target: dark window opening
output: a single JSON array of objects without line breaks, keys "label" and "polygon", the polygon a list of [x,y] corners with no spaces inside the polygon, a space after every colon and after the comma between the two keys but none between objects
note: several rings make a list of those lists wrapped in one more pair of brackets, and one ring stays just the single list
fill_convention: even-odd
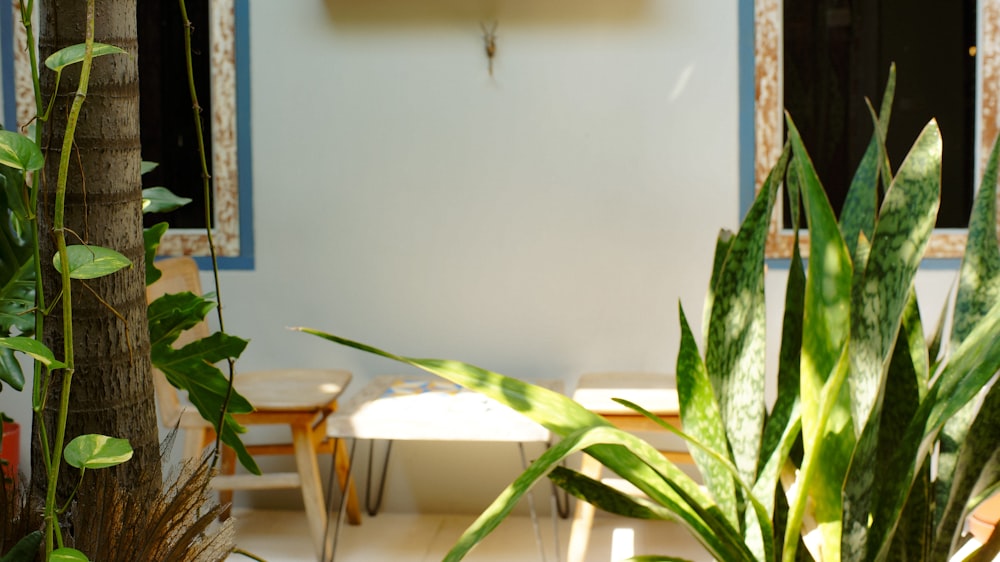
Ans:
[{"label": "dark window opening", "polygon": [[[143,1],[137,3],[139,55],[141,140],[143,160],[156,162],[159,167],[143,176],[143,188],[163,186],[179,196],[190,198],[192,202],[177,210],[167,213],[146,215],[143,220],[147,226],[166,220],[172,228],[205,228],[205,210],[201,166],[189,92],[184,47],[184,27],[176,3]],[[209,18],[208,0],[187,0],[186,7],[193,25],[192,46],[193,67],[199,103],[201,107],[207,161],[211,172],[211,117]]]},{"label": "dark window opening", "polygon": [[[854,173],[874,130],[865,97],[878,109],[891,62],[896,62],[897,78],[896,91],[886,144],[893,170],[897,170],[918,134],[932,117],[937,119],[943,139],[942,198],[937,223],[938,228],[966,228],[974,194],[976,57],[976,1],[900,0],[817,0],[815,2],[784,2],[784,103],[799,129],[835,212],[839,212]],[[786,229],[791,223],[786,197],[784,223]]]}]

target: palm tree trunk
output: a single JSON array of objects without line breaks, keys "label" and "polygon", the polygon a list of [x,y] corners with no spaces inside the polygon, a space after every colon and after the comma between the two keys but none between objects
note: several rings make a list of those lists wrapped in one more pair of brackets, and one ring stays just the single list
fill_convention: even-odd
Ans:
[{"label": "palm tree trunk", "polygon": [[[96,41],[124,48],[130,55],[112,55],[94,59],[88,93],[76,130],[66,198],[67,243],[96,245],[114,249],[130,259],[134,266],[103,278],[86,281],[73,280],[72,294],[76,370],[72,382],[67,440],[79,434],[96,433],[129,439],[136,454],[131,461],[110,470],[118,471],[111,480],[126,488],[145,476],[159,479],[161,468],[150,361],[146,311],[141,202],[136,0],[96,0]],[[60,290],[60,277],[49,261],[55,253],[52,219],[59,157],[69,108],[77,88],[80,64],[64,70],[54,107],[46,126],[43,146],[46,156],[40,207],[42,271],[46,302],[55,303]],[[85,42],[86,2],[78,0],[44,0],[41,7],[39,44],[41,60],[62,47]],[[61,358],[63,347],[63,312],[57,304],[45,320],[44,341]],[[43,418],[52,436],[60,386],[59,373],[51,386]],[[32,454],[32,474],[45,474],[38,444],[36,428]],[[54,72],[42,69],[43,99],[48,100],[54,86]],[[76,481],[76,475],[60,477],[60,497],[65,497]],[[45,486],[41,478],[34,478],[35,493]]]}]

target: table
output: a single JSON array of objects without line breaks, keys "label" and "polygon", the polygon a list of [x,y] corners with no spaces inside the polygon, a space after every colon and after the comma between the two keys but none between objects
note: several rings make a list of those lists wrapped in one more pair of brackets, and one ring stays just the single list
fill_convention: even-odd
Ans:
[{"label": "table", "polygon": [[[382,375],[375,378],[327,420],[327,436],[356,440],[399,440],[512,442],[521,445],[522,464],[527,469],[527,462],[523,450],[523,443],[549,443],[552,437],[549,431],[521,414],[485,396],[438,377],[427,375]],[[529,492],[529,506],[543,562],[545,557],[532,498]],[[338,514],[329,561],[334,559],[337,540],[342,523],[342,504]],[[531,381],[552,390],[562,391],[561,381]],[[369,513],[374,515],[380,506],[383,488],[381,485],[374,508],[369,501]],[[384,483],[389,454],[387,449],[380,482]],[[353,464],[354,445],[350,457],[349,466]],[[558,560],[558,535],[556,535],[556,555]],[[553,510],[554,527],[556,514]]]}]

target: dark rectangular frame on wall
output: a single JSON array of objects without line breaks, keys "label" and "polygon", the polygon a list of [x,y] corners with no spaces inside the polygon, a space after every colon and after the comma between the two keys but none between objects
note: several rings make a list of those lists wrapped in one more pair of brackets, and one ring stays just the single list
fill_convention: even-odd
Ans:
[{"label": "dark rectangular frame on wall", "polygon": [[[782,0],[740,0],[740,87],[741,157],[742,209],[748,209],[753,198],[780,155],[784,140],[784,124],[781,73],[782,47]],[[974,175],[977,179],[1000,129],[1000,0],[978,0],[977,85],[977,169]],[[966,236],[965,229],[938,229],[933,233],[927,253],[929,258],[959,258],[964,251]],[[766,249],[768,258],[789,258],[794,241],[793,233],[779,225],[780,209],[772,219]],[[805,245],[807,236],[800,241]]]},{"label": "dark rectangular frame on wall", "polygon": [[[254,269],[254,239],[252,199],[251,112],[249,69],[249,0],[211,0],[210,12],[212,124],[214,221],[213,235],[220,267],[224,269]],[[34,106],[24,31],[21,24],[17,0],[11,2],[11,10],[0,10],[0,71],[3,77],[4,123],[27,124],[33,116]],[[160,250],[160,256],[190,255],[195,257],[202,268],[210,267],[207,233],[198,229],[172,229],[164,236]]]}]

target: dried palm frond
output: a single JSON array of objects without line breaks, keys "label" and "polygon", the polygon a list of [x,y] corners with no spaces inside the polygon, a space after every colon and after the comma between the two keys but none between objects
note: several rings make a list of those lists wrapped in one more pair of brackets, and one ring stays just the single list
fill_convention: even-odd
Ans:
[{"label": "dried palm frond", "polygon": [[211,474],[210,463],[189,461],[170,477],[165,485],[156,481],[145,482],[135,489],[122,489],[113,479],[97,474],[96,493],[81,496],[70,517],[74,546],[88,555],[89,559],[105,562],[133,562],[137,560],[165,562],[222,562],[231,553],[234,543],[233,521],[219,523],[218,518],[224,507],[217,504],[208,487]]}]

